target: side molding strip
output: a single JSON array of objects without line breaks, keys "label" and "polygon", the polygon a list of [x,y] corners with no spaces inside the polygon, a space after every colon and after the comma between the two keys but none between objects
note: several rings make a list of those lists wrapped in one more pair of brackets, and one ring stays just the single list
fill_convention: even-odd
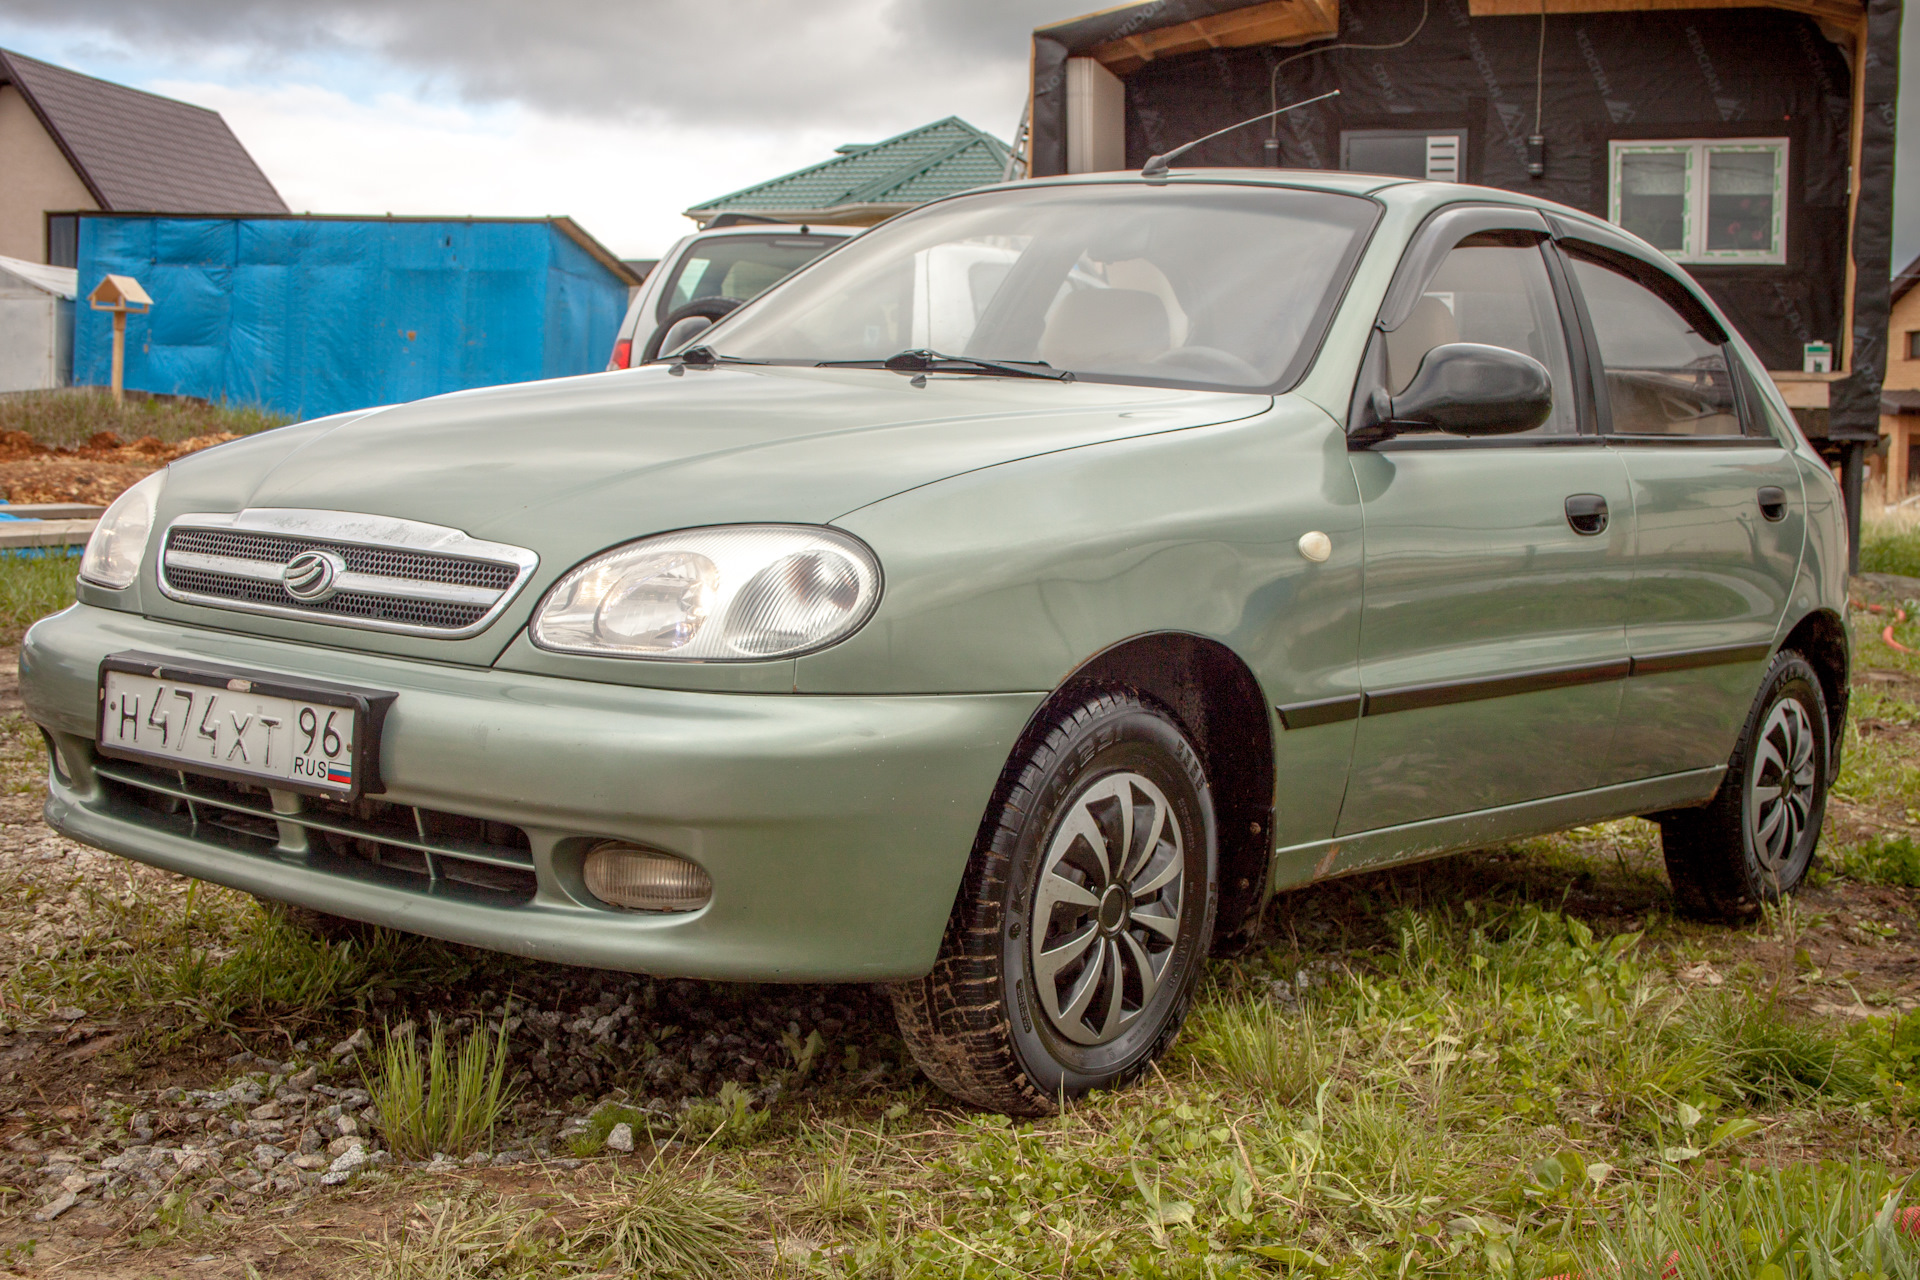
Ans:
[{"label": "side molding strip", "polygon": [[1363,715],[1373,715],[1511,696],[1526,693],[1624,679],[1632,672],[1630,660],[1623,658],[1606,662],[1545,669],[1515,675],[1441,684],[1409,686],[1366,694]]},{"label": "side molding strip", "polygon": [[1276,707],[1284,729],[1290,730],[1312,727],[1357,719],[1362,713],[1362,696],[1355,694],[1346,696],[1280,706]]},{"label": "side molding strip", "polygon": [[1706,667],[1762,661],[1773,652],[1769,643],[1666,652],[1589,664],[1542,669],[1515,675],[1437,684],[1404,686],[1374,692],[1275,706],[1284,730],[1309,728],[1369,716],[1518,695],[1533,692]]},{"label": "side molding strip", "polygon": [[1765,643],[1759,644],[1676,651],[1635,657],[1632,661],[1632,675],[1636,676],[1694,669],[1711,666],[1763,661],[1772,654],[1772,645]]}]

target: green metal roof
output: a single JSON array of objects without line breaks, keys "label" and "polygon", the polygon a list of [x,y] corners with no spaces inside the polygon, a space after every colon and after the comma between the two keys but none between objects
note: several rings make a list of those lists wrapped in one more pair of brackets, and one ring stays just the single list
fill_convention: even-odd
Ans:
[{"label": "green metal roof", "polygon": [[875,221],[894,212],[967,189],[1005,180],[1010,156],[1008,145],[955,117],[950,117],[876,143],[842,147],[833,159],[689,208],[687,215],[702,222],[721,213],[777,214],[815,222]]}]

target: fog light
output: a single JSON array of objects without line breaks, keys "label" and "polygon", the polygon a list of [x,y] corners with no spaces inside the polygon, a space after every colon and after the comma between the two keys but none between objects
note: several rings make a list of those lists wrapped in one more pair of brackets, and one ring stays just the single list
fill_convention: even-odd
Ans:
[{"label": "fog light", "polygon": [[706,872],[695,864],[673,856],[617,842],[602,842],[589,849],[584,866],[585,883],[592,894],[606,903],[633,910],[668,912],[692,911],[706,905],[712,896],[712,882]]}]

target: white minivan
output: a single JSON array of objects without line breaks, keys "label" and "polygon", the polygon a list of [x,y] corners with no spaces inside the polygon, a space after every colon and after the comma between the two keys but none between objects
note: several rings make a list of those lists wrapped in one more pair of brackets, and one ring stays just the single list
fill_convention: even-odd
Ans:
[{"label": "white minivan", "polygon": [[677,349],[718,318],[761,293],[864,227],[790,225],[754,220],[738,215],[722,215],[706,228],[677,242],[653,269],[630,304],[617,335],[607,369],[624,369]]}]

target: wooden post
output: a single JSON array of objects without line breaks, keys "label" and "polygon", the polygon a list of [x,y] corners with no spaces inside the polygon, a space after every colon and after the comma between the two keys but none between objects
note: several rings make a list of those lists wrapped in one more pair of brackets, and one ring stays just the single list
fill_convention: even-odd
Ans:
[{"label": "wooden post", "polygon": [[124,308],[115,308],[112,313],[113,319],[113,334],[111,368],[111,391],[116,407],[124,403],[124,366],[126,321],[127,313]]},{"label": "wooden post", "polygon": [[113,317],[113,335],[111,369],[111,391],[116,407],[124,402],[124,381],[126,320],[129,312],[144,313],[150,308],[152,301],[137,280],[126,276],[107,274],[90,295],[90,305],[94,310],[109,311]]}]

